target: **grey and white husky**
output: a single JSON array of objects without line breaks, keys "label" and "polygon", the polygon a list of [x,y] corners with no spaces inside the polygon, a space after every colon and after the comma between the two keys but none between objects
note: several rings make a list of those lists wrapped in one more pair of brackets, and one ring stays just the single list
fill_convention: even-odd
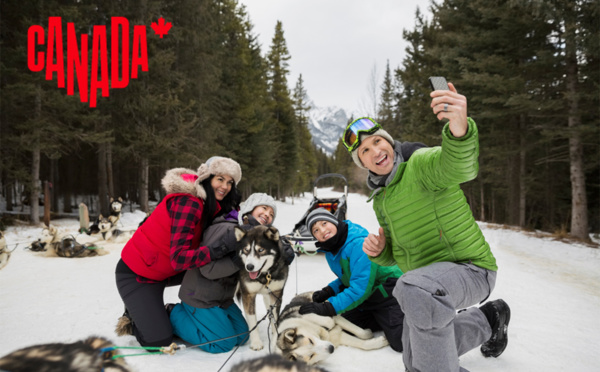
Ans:
[{"label": "grey and white husky", "polygon": [[312,302],[312,291],[296,295],[280,314],[277,328],[278,335],[277,342],[277,348],[285,359],[295,361],[299,360],[312,365],[324,360],[332,354],[337,346],[344,345],[359,348],[365,350],[372,350],[381,348],[390,344],[384,336],[373,337],[372,330],[361,328],[339,315],[332,317],[327,317],[314,314],[300,314],[299,309],[301,305]]},{"label": "grey and white husky", "polygon": [[[257,226],[247,231],[235,226],[235,235],[238,242],[238,252],[244,264],[244,269],[239,271],[240,285],[240,293],[247,322],[251,330],[257,325],[256,304],[256,296],[261,293],[267,310],[272,309],[275,322],[280,310],[284,286],[286,282],[289,270],[282,255],[283,249],[279,241],[279,232],[275,227]],[[250,333],[250,347],[254,350],[260,350],[264,347],[257,328]],[[271,338],[274,342],[276,335],[275,323],[270,328],[272,333]]]}]

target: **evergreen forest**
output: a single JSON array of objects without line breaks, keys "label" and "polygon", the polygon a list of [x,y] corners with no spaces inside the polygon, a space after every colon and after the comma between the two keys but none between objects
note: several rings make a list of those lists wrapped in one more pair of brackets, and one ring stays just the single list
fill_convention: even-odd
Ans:
[{"label": "evergreen forest", "polygon": [[[265,192],[279,199],[312,190],[313,181],[322,173],[341,173],[349,179],[352,191],[369,193],[364,184],[366,174],[355,166],[341,142],[332,158],[314,146],[307,125],[309,108],[301,74],[297,81],[288,81],[291,55],[286,44],[284,23],[276,23],[270,45],[259,45],[248,12],[235,0],[128,0],[116,1],[34,0],[28,1],[4,0],[0,4],[0,190],[4,203],[0,212],[0,228],[18,217],[37,225],[44,204],[56,216],[76,214],[79,202],[88,204],[92,213],[108,213],[109,199],[120,197],[150,213],[152,203],[165,196],[159,182],[167,169],[178,167],[197,169],[207,158],[216,155],[231,157],[240,163],[244,175],[238,187],[244,198],[254,192]],[[446,76],[468,100],[469,114],[478,124],[480,135],[480,170],[477,179],[462,186],[476,220],[554,232],[585,240],[600,230],[600,2],[592,0],[440,0],[428,3],[429,15],[417,10],[413,27],[404,29],[403,38],[409,43],[401,66],[387,66],[379,91],[376,120],[396,139],[436,146],[441,142],[441,125],[431,113],[428,76]],[[146,25],[148,71],[142,71],[123,89],[110,89],[110,98],[98,96],[96,108],[80,100],[78,83],[72,96],[57,86],[57,72],[47,81],[45,73],[28,69],[28,30],[33,24],[48,29],[49,17],[62,17],[63,43],[66,47],[67,23],[73,23],[77,35],[88,34],[89,59],[94,58],[94,26],[105,26],[109,66],[112,57],[111,23],[116,16],[128,19],[130,40],[134,40],[133,25]],[[161,18],[173,24],[167,35],[160,38],[149,25]],[[24,205],[30,206],[27,216],[18,216]]]}]

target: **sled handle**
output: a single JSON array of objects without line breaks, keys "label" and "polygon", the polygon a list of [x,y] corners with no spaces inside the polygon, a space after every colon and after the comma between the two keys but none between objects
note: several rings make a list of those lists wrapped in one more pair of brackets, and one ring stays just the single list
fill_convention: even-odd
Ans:
[{"label": "sled handle", "polygon": [[341,178],[344,182],[345,183],[344,188],[344,193],[346,198],[347,198],[348,192],[348,182],[346,178],[346,177],[341,174],[335,173],[326,173],[328,174],[323,174],[318,177],[314,182],[313,195],[316,199],[317,195],[317,185],[320,180],[327,178],[333,178],[333,177],[337,178]]}]

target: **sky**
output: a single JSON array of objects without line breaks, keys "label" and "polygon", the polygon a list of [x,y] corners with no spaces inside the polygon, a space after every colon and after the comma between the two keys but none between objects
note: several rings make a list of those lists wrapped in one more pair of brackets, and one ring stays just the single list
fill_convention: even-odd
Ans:
[{"label": "sky", "polygon": [[[502,372],[508,371],[537,372],[559,371],[600,372],[597,353],[600,342],[600,321],[598,317],[600,306],[600,250],[584,245],[557,241],[540,233],[525,233],[490,224],[480,223],[483,232],[492,249],[499,267],[497,284],[489,299],[503,298],[511,308],[511,319],[508,330],[508,347],[499,358],[484,358],[477,348],[460,357],[461,366],[471,371]],[[9,227],[5,232],[7,244],[14,250],[8,263],[0,272],[0,357],[20,348],[42,343],[61,342],[71,343],[95,335],[106,337],[119,346],[140,347],[133,336],[118,337],[113,333],[116,322],[123,311],[123,304],[117,292],[114,273],[123,244],[98,243],[109,253],[99,257],[78,258],[49,257],[42,252],[32,252],[23,248],[41,236],[42,227],[20,225]],[[138,372],[190,371],[227,372],[237,362],[265,355],[268,351],[252,351],[246,343],[235,352],[211,354],[192,347],[177,351],[174,355],[146,355],[125,357],[126,362]],[[341,346],[320,366],[331,372],[404,371],[402,355],[387,347],[370,351]],[[295,294],[322,288],[334,279],[323,254],[311,255],[303,254],[292,262],[283,298],[284,306]],[[276,203],[278,211],[274,225],[283,233],[289,233],[308,208],[313,194],[306,193],[303,197]],[[366,195],[348,194],[348,218],[373,232],[377,230],[377,221]],[[146,215],[140,211],[123,214],[119,228],[134,229]],[[76,234],[79,224],[75,219],[53,220],[61,234]],[[165,291],[165,302],[179,302],[176,286]],[[259,299],[256,314],[260,320],[265,314],[264,303]],[[262,339],[266,341],[267,325],[264,321],[258,326]],[[318,197],[330,197],[329,190],[319,189]],[[122,354],[138,354],[140,350],[122,350]]]},{"label": "sky", "polygon": [[292,90],[301,74],[308,95],[317,107],[334,106],[343,108],[348,112],[367,110],[373,106],[373,80],[377,87],[381,86],[388,60],[392,71],[401,65],[407,44],[402,37],[403,29],[412,30],[415,25],[415,13],[418,5],[422,13],[428,14],[429,0],[240,0],[239,3],[245,5],[264,54],[269,51],[277,20],[282,22],[284,34],[290,54],[288,84]]}]

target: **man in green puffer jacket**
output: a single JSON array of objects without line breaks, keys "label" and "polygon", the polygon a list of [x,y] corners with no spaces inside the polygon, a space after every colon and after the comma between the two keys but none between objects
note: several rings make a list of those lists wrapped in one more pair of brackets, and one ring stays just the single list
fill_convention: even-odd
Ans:
[{"label": "man in green puffer jacket", "polygon": [[470,210],[459,184],[474,179],[478,172],[478,133],[476,123],[467,116],[467,100],[449,83],[450,90],[437,90],[431,93],[431,107],[439,120],[449,119],[442,132],[442,147],[414,149],[413,144],[397,142],[371,118],[360,118],[349,125],[344,133],[343,142],[358,166],[369,170],[367,184],[373,190],[374,208],[380,226],[378,234],[369,234],[362,247],[373,262],[385,266],[396,265],[405,273],[399,279],[393,293],[405,314],[402,342],[404,347],[403,360],[407,371],[467,371],[459,366],[459,356],[480,345],[484,356],[498,357],[507,346],[507,328],[510,318],[510,309],[503,300],[492,301],[478,308],[473,306],[486,300],[495,286],[497,269],[496,261]]}]

